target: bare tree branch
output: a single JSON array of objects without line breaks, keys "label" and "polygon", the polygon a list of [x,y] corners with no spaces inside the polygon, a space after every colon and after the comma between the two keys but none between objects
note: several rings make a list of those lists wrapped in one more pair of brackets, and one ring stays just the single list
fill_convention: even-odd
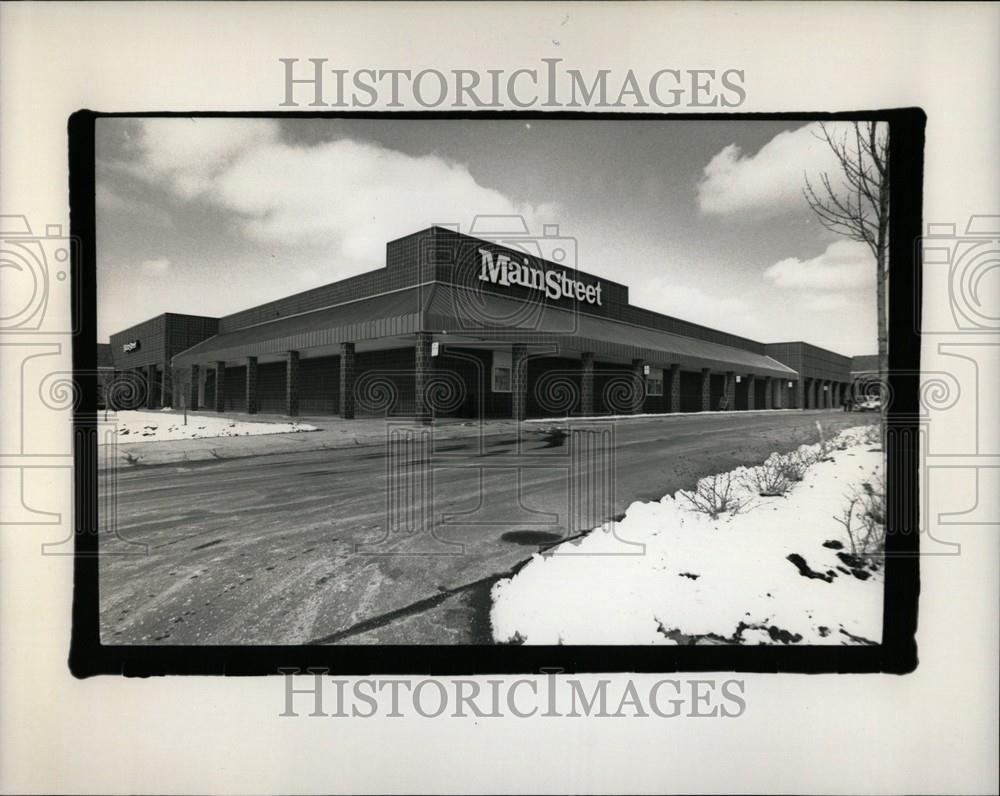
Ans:
[{"label": "bare tree branch", "polygon": [[882,382],[886,380],[888,369],[888,357],[886,285],[889,270],[888,249],[890,171],[889,166],[889,132],[887,124],[872,122],[853,122],[853,137],[848,130],[838,136],[825,124],[820,123],[820,133],[812,133],[825,143],[837,160],[841,181],[836,186],[827,171],[820,174],[817,187],[805,173],[803,193],[806,202],[822,225],[835,233],[867,245],[875,256],[876,278],[879,370]]}]

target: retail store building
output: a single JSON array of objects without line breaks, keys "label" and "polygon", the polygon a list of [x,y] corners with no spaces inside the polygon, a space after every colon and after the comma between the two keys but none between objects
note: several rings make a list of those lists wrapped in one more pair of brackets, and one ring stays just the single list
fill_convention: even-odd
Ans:
[{"label": "retail store building", "polygon": [[219,318],[165,314],[111,336],[115,371],[132,371],[147,380],[146,405],[299,415],[375,415],[429,418],[448,416],[485,417],[577,416],[835,406],[843,400],[850,382],[850,359],[801,342],[766,344],[633,306],[628,286],[573,269],[556,237],[488,242],[437,226],[387,243],[385,267]]}]

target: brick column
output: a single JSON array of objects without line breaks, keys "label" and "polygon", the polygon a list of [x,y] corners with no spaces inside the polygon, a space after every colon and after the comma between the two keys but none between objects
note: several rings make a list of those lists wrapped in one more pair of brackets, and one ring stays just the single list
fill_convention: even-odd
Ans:
[{"label": "brick column", "polygon": [[815,409],[815,380],[811,379],[806,379],[805,396],[806,402],[804,408],[811,409]]},{"label": "brick column", "polygon": [[773,383],[774,379],[771,377],[764,377],[764,382],[765,386],[764,393],[764,404],[763,408],[769,410],[773,408]]},{"label": "brick column", "polygon": [[794,384],[794,408],[803,409],[805,408],[805,387],[803,378],[799,377]]},{"label": "brick column", "polygon": [[150,365],[145,367],[145,375],[147,387],[146,406],[147,409],[155,409],[156,400],[155,391],[155,366]]},{"label": "brick column", "polygon": [[668,412],[674,413],[680,411],[680,368],[679,364],[671,364],[669,370],[669,397]]},{"label": "brick column", "polygon": [[418,333],[415,348],[415,417],[419,423],[430,423],[433,417],[427,394],[427,390],[430,378],[433,373],[433,359],[431,355],[431,335],[427,333]]},{"label": "brick column", "polygon": [[747,410],[755,410],[755,374],[746,374],[747,392]]},{"label": "brick column", "polygon": [[821,385],[821,404],[822,408],[830,408],[831,406],[832,383],[828,380],[824,380]]},{"label": "brick column", "polygon": [[643,411],[646,394],[646,380],[644,372],[645,361],[642,359],[632,359],[631,366],[634,392],[630,409],[630,414],[639,414]]},{"label": "brick column", "polygon": [[593,416],[594,412],[594,369],[595,361],[593,352],[584,352],[581,356],[581,397],[580,412],[584,417]]},{"label": "brick column", "polygon": [[246,359],[246,381],[245,386],[246,410],[248,414],[254,414],[258,412],[257,384],[258,376],[257,366],[259,361],[256,356],[248,356]]},{"label": "brick column", "polygon": [[724,398],[727,410],[735,410],[735,375],[734,371],[727,371],[725,375]]},{"label": "brick column", "polygon": [[512,418],[519,421],[524,419],[526,412],[527,384],[527,346],[522,344],[512,345],[512,367],[511,382]]},{"label": "brick column", "polygon": [[173,395],[173,389],[172,368],[170,362],[166,361],[163,367],[163,375],[161,381],[160,407],[173,407],[174,400]]},{"label": "brick column", "polygon": [[190,369],[190,379],[188,397],[188,409],[197,409],[199,404],[200,369],[198,364],[193,364]]},{"label": "brick column", "polygon": [[774,404],[773,408],[778,409],[783,409],[783,379],[774,379],[773,382],[775,390],[774,393]]},{"label": "brick column", "polygon": [[288,351],[286,363],[286,415],[293,417],[298,416],[299,376],[300,372],[299,365],[299,351]]},{"label": "brick column", "polygon": [[356,374],[355,355],[355,344],[351,342],[343,342],[340,348],[340,371],[339,388],[340,416],[344,419],[353,419],[355,415],[355,378]]},{"label": "brick column", "polygon": [[215,396],[215,410],[220,413],[225,411],[225,361],[217,361],[215,365],[216,373]]},{"label": "brick column", "polygon": [[710,369],[704,367],[701,371],[702,380],[701,387],[701,410],[706,411],[710,410],[711,397],[710,378]]}]

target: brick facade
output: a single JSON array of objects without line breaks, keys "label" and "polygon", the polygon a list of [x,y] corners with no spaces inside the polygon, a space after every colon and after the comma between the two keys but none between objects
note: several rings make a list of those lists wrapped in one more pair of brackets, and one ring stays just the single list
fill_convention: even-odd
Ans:
[{"label": "brick facade", "polygon": [[644,372],[645,361],[641,359],[633,359],[631,365],[631,372],[633,379],[633,397],[631,411],[632,414],[638,414],[643,411],[646,398],[646,382]]},{"label": "brick facade", "polygon": [[665,393],[669,396],[668,403],[668,412],[675,413],[681,411],[681,387],[680,366],[676,364],[672,364],[664,373],[665,379],[669,378],[669,387],[665,383]]},{"label": "brick facade", "polygon": [[294,350],[287,352],[286,375],[286,415],[293,417],[298,416],[299,412],[299,382],[300,370],[299,361],[300,357],[299,352]]},{"label": "brick facade", "polygon": [[434,366],[432,354],[432,336],[427,333],[418,333],[415,350],[414,378],[415,416],[419,422],[430,422],[433,418],[433,408],[430,403],[428,393],[429,382],[433,374]]},{"label": "brick facade", "polygon": [[592,416],[594,413],[594,375],[595,361],[594,354],[590,352],[584,352],[581,357],[581,380],[580,393],[581,397],[580,406],[580,413],[584,416]]},{"label": "brick facade", "polygon": [[258,362],[257,357],[247,357],[246,366],[245,403],[247,413],[254,414],[258,412],[257,393],[257,370]]},{"label": "brick facade", "polygon": [[225,411],[226,389],[226,375],[225,362],[219,360],[215,365],[215,373],[214,394],[215,410],[220,413]]},{"label": "brick facade", "polygon": [[527,354],[527,345],[515,344],[512,349],[511,391],[512,405],[512,418],[518,421],[523,420],[526,415],[528,363]]},{"label": "brick facade", "polygon": [[190,380],[188,386],[187,407],[191,409],[197,409],[200,405],[200,378],[201,372],[198,365],[192,365],[190,371]]},{"label": "brick facade", "polygon": [[340,414],[343,419],[353,419],[355,415],[355,344],[350,342],[341,343],[340,366],[339,372]]}]

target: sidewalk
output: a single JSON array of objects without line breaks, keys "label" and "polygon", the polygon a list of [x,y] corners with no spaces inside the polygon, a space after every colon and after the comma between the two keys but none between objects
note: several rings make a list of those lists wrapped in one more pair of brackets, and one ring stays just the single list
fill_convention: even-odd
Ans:
[{"label": "sidewalk", "polygon": [[[117,438],[112,446],[105,444],[103,413],[99,413],[99,441],[98,466],[101,471],[110,467],[112,454],[118,467],[203,461],[320,450],[383,445],[388,429],[394,427],[418,427],[410,418],[358,418],[349,420],[328,416],[303,416],[295,418],[297,422],[314,426],[318,430],[250,436],[224,437],[155,441],[122,441],[128,438]],[[436,420],[432,426],[435,439],[471,438],[481,434],[515,433],[515,423],[511,420],[498,419],[479,422],[471,419],[449,418]],[[262,423],[289,423],[288,416],[227,412],[221,416],[230,421]],[[217,413],[188,412],[188,422],[193,423],[200,417],[219,417]],[[163,411],[161,415],[180,416],[181,411]],[[530,431],[537,433],[544,429],[534,426]]]}]

